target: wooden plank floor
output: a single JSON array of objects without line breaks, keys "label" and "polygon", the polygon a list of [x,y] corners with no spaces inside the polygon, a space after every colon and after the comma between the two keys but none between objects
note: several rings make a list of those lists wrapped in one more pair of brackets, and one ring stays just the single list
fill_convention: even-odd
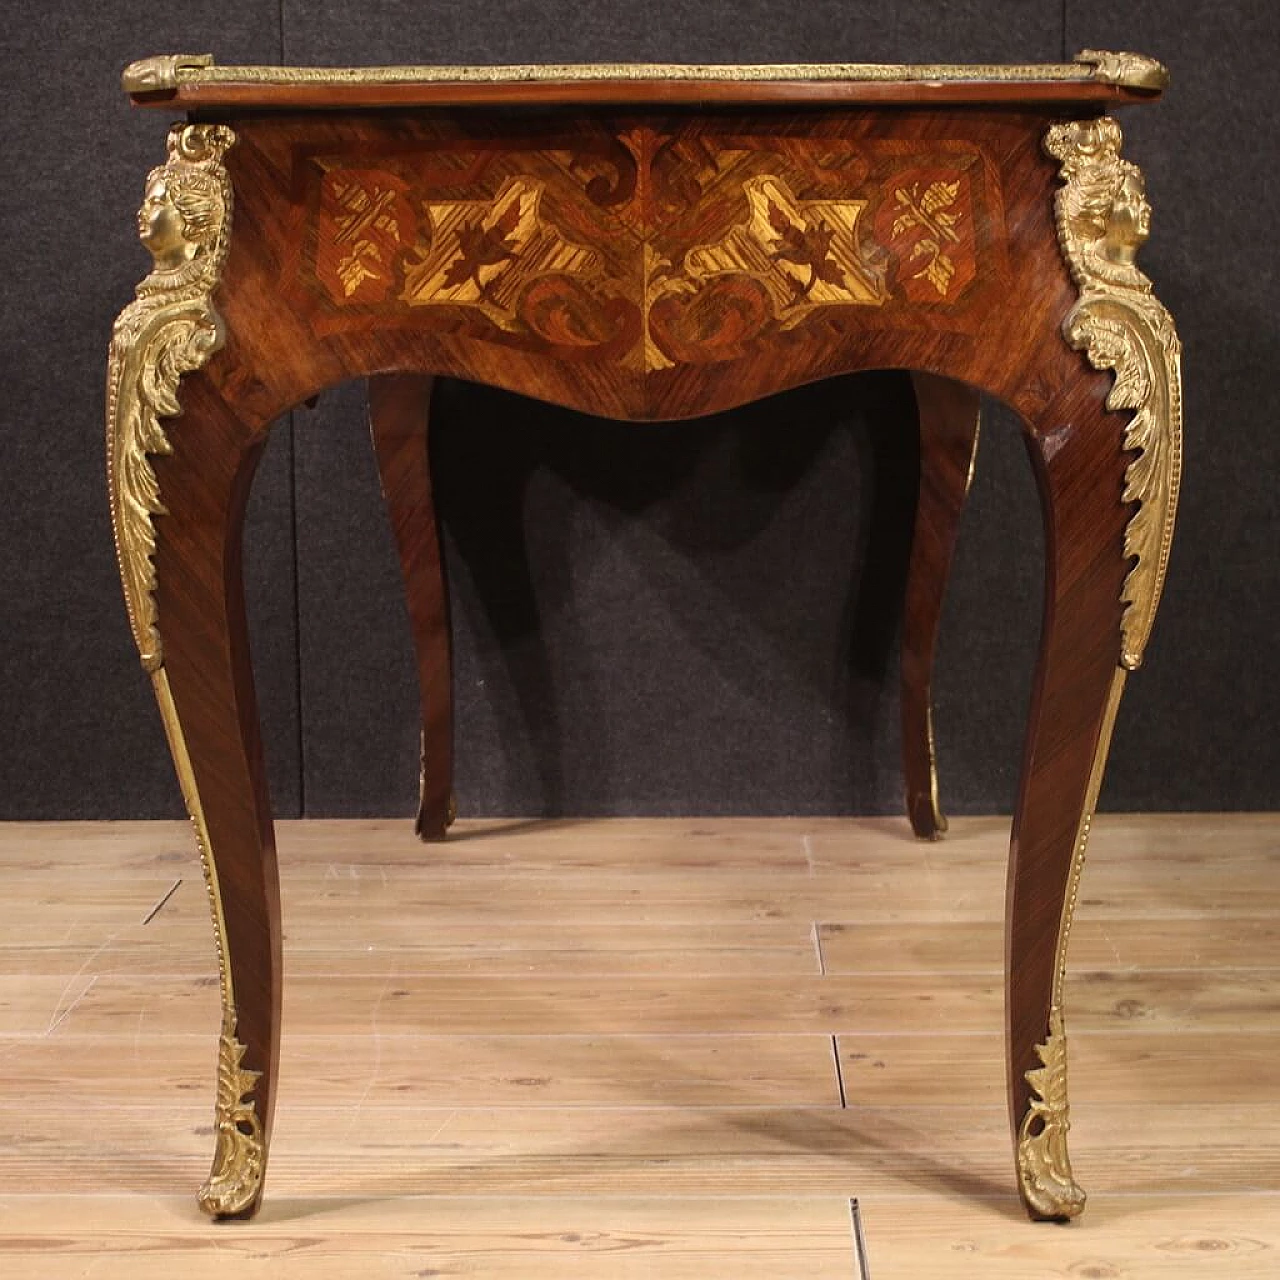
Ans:
[{"label": "wooden plank floor", "polygon": [[1068,1002],[1076,1173],[1091,1195],[1084,1219],[1065,1227],[1027,1224],[1014,1198],[1001,1059],[1001,932],[1007,821],[962,818],[940,845],[914,843],[900,820],[461,822],[445,846],[419,846],[407,821],[283,823],[279,825],[286,935],[286,1001],[278,1116],[264,1214],[252,1225],[212,1226],[193,1203],[210,1155],[217,993],[205,894],[188,829],[180,824],[0,824],[0,1278],[424,1277],[857,1280],[849,1201],[858,1199],[873,1280],[1155,1280],[1276,1277],[1280,1262],[1280,815],[1193,817],[1104,817],[1096,824],[1072,946]]}]

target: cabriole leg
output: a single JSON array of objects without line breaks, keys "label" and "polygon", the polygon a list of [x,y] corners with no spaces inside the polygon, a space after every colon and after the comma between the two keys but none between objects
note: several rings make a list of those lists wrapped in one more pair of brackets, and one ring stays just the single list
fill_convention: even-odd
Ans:
[{"label": "cabriole leg", "polygon": [[216,125],[176,125],[170,132],[167,162],[150,175],[138,224],[156,265],[114,327],[108,370],[107,457],[113,528],[131,628],[156,696],[198,845],[212,909],[221,1001],[213,1166],[198,1200],[214,1217],[250,1217],[260,1204],[270,1138],[279,1039],[281,940],[278,874],[249,653],[241,576],[241,537],[244,509],[266,431],[242,420],[200,372],[178,384],[218,353],[226,335],[212,299],[228,249],[233,194],[221,157],[235,140],[231,129]]},{"label": "cabriole leg", "polygon": [[1122,544],[1125,509],[1120,500],[1124,462],[1112,418],[1096,400],[1059,415],[1069,425],[1037,435],[1028,443],[1038,470],[1046,522],[1045,614],[1011,846],[1007,908],[1007,1016],[1010,1101],[1021,1195],[1033,1218],[1073,1217],[1083,1208],[1084,1196],[1073,1177],[1065,1139],[1069,1129],[1063,991],[1066,946],[1088,834],[1124,676],[1120,661],[1120,595],[1125,572]]},{"label": "cabriole leg", "polygon": [[917,405],[920,447],[919,489],[904,605],[901,668],[902,742],[907,811],[915,835],[936,840],[948,827],[940,806],[932,708],[931,681],[943,598],[967,493],[971,482],[978,444],[980,399],[976,391],[962,383],[924,373],[911,374]]},{"label": "cabriole leg", "polygon": [[[214,398],[190,388],[181,427],[183,443],[156,465],[168,513],[158,521],[157,598],[165,641],[163,666],[153,675],[172,750],[201,851],[214,920],[222,993],[213,1166],[198,1198],[202,1208],[215,1217],[253,1216],[259,1206],[268,1152],[278,1062],[282,958],[282,936],[277,862],[249,649],[242,585],[241,540],[244,511],[263,441],[238,449],[228,435],[243,441],[242,428]],[[222,434],[222,442],[197,449],[194,442]]]},{"label": "cabriole leg", "polygon": [[268,1152],[278,1057],[281,990],[281,923],[277,865],[249,650],[241,575],[241,534],[244,510],[261,449],[261,438],[246,447],[242,426],[206,387],[195,381],[184,389],[184,415],[172,430],[175,451],[155,463],[166,512],[156,522],[156,602],[163,649],[151,676],[200,852],[213,916],[222,1005],[218,1063],[213,1167],[198,1197],[202,1208],[215,1217],[252,1216],[260,1202]]},{"label": "cabriole leg", "polygon": [[1007,1016],[1010,1107],[1020,1191],[1031,1217],[1057,1219],[1078,1215],[1085,1198],[1073,1175],[1066,1142],[1069,1125],[1064,1000],[1066,950],[1087,843],[1124,681],[1141,663],[1163,586],[1176,513],[1181,469],[1180,345],[1170,318],[1134,259],[1148,233],[1149,215],[1140,171],[1119,156],[1120,129],[1112,119],[1057,123],[1046,133],[1045,150],[1061,164],[1056,213],[1062,251],[1080,294],[1064,324],[1064,338],[1097,368],[1116,373],[1108,393],[1084,367],[1048,408],[1035,414],[1028,443],[1044,508],[1046,539],[1045,615],[1011,847],[1007,907]]},{"label": "cabriole leg", "polygon": [[385,375],[369,379],[369,424],[380,475],[380,482],[399,555],[413,637],[420,692],[421,726],[420,800],[415,830],[423,841],[441,841],[456,815],[453,787],[453,730],[451,642],[447,584],[432,489],[428,429],[433,378],[419,375]]}]

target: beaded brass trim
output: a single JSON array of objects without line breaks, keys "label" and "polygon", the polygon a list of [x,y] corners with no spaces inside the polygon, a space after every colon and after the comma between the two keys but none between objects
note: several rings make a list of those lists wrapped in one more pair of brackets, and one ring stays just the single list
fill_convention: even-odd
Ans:
[{"label": "beaded brass trim", "polygon": [[1096,746],[1081,821],[1078,829],[1059,928],[1047,1039],[1035,1047],[1042,1066],[1028,1071],[1025,1077],[1032,1090],[1032,1098],[1018,1130],[1017,1163],[1022,1193],[1029,1206],[1039,1217],[1058,1220],[1078,1216],[1085,1206],[1086,1195],[1074,1180],[1067,1142],[1070,1127],[1067,1070],[1068,1047],[1065,1026],[1063,993],[1066,973],[1066,955],[1092,823],[1120,703],[1128,673],[1121,667],[1113,676]]},{"label": "beaded brass trim", "polygon": [[260,1073],[241,1066],[247,1048],[237,1040],[237,1013],[218,872],[196,779],[166,671],[162,667],[152,672],[152,682],[183,796],[193,826],[212,914],[222,1010],[215,1108],[215,1151],[210,1175],[198,1194],[199,1205],[214,1217],[239,1213],[250,1207],[259,1195],[265,1164],[265,1143],[254,1100],[250,1097]]}]

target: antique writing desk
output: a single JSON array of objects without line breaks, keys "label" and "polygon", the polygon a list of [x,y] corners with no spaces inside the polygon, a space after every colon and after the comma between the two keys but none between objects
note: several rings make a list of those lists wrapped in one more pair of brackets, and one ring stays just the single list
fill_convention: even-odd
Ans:
[{"label": "antique writing desk", "polygon": [[156,57],[128,68],[124,85],[136,103],[185,113],[147,185],[137,229],[155,264],[115,324],[109,363],[108,460],[114,530],[131,627],[156,693],[203,860],[214,918],[222,1001],[214,1164],[199,1201],[216,1217],[252,1215],[260,1203],[274,1105],[281,991],[281,932],[277,871],[246,635],[241,579],[241,524],[251,479],[271,421],[325,387],[355,376],[370,378],[372,433],[408,586],[422,690],[424,776],[419,832],[438,839],[451,819],[451,714],[447,612],[425,442],[432,376],[478,379],[598,415],[635,420],[692,418],[839,372],[907,369],[916,389],[922,472],[904,630],[904,733],[909,812],[918,835],[940,831],[929,714],[929,674],[941,592],[973,456],[979,390],[1001,398],[1020,414],[1042,501],[1046,534],[1045,615],[1012,838],[1007,903],[1008,1083],[1018,1185],[1033,1218],[1072,1217],[1085,1201],[1070,1169],[1062,988],[1065,950],[1092,813],[1124,679],[1141,661],[1165,575],[1180,474],[1180,347],[1170,319],[1134,259],[1150,217],[1139,169],[1120,155],[1121,131],[1106,109],[1159,96],[1164,69],[1140,55],[1086,52],[1071,64],[1010,67],[763,66],[616,66],[318,69],[216,67],[208,57]]}]

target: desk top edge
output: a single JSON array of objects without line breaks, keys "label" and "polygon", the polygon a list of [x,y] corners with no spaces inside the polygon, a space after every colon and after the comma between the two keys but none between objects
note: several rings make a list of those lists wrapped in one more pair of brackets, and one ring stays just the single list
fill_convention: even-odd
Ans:
[{"label": "desk top edge", "polygon": [[256,106],[456,105],[486,101],[665,102],[708,100],[754,102],[952,101],[981,99],[987,94],[1002,100],[1062,98],[1108,101],[1156,98],[1168,83],[1168,71],[1159,61],[1137,53],[1084,50],[1070,63],[1014,64],[722,64],[636,63],[346,67],[217,66],[211,55],[172,54],[131,63],[122,75],[122,86],[136,105],[209,107]]}]

